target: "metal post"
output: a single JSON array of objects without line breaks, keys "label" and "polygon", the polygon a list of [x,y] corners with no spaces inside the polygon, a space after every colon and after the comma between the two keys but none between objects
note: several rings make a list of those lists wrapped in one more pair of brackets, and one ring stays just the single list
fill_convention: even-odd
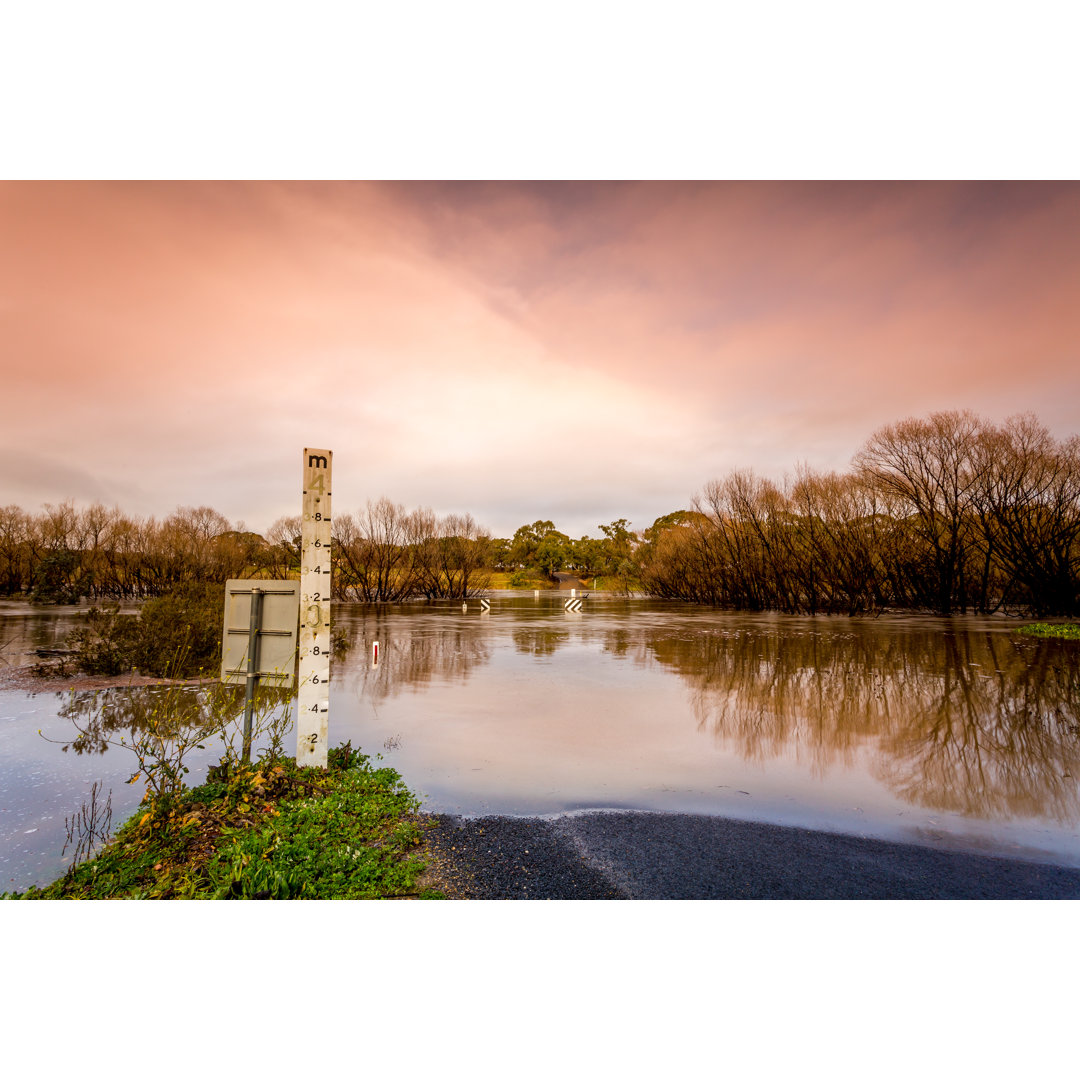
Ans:
[{"label": "metal post", "polygon": [[261,619],[262,591],[259,587],[252,587],[247,656],[247,666],[242,758],[243,763],[249,763],[251,758],[251,745],[254,693],[258,678],[258,637]]}]

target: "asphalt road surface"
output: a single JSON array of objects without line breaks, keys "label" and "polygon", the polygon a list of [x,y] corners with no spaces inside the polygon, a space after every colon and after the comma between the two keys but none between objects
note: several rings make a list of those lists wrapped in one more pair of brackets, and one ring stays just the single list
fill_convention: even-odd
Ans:
[{"label": "asphalt road surface", "polygon": [[696,815],[599,811],[547,819],[504,817],[465,818],[434,814],[429,849],[434,864],[429,884],[453,898],[480,899],[1080,899],[1080,869],[771,825]]}]

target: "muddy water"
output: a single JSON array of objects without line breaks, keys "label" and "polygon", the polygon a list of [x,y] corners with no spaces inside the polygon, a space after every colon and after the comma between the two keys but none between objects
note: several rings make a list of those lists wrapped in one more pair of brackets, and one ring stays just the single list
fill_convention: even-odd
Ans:
[{"label": "muddy water", "polygon": [[[336,730],[369,748],[378,748],[437,809],[467,813],[554,813],[593,807],[699,812],[1054,859],[1080,866],[1080,648],[1071,643],[1018,638],[1011,620],[915,618],[843,619],[734,614],[647,601],[589,600],[582,615],[565,614],[555,597],[494,599],[491,614],[455,609],[351,609],[338,614],[358,643],[338,679]],[[368,654],[372,640],[380,640],[380,663],[372,668]]]},{"label": "muddy water", "polygon": [[[868,619],[806,618],[737,614],[648,601],[591,597],[580,614],[563,612],[564,595],[494,594],[490,614],[474,603],[388,607],[336,605],[333,620],[350,632],[354,647],[336,663],[331,686],[331,742],[351,740],[398,769],[430,810],[467,813],[552,814],[597,807],[697,812],[1080,864],[1080,645],[1018,637],[1010,620],[907,617]],[[117,798],[136,802],[117,751],[77,758],[36,737],[37,726],[60,738],[70,727],[62,699],[0,693],[0,745],[4,793],[0,798],[0,867],[6,889],[56,871],[65,815],[77,807],[94,779],[107,780],[118,820]],[[374,641],[380,642],[378,665],[370,661]]]}]

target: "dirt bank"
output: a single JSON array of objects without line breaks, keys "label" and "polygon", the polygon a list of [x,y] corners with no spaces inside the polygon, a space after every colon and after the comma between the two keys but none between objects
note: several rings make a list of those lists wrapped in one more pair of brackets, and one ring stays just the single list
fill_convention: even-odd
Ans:
[{"label": "dirt bank", "polygon": [[199,685],[204,682],[215,681],[195,678],[183,680],[167,679],[130,673],[118,676],[93,676],[77,673],[36,675],[32,666],[0,668],[0,690],[33,693],[46,693],[67,692],[73,690],[98,690],[119,687],[138,687],[160,685]]}]

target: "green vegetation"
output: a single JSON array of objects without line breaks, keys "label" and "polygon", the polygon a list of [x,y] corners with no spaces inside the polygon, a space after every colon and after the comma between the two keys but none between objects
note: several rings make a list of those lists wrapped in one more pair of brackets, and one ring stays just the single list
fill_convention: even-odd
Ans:
[{"label": "green vegetation", "polygon": [[608,587],[625,590],[633,587],[638,579],[638,568],[634,558],[634,550],[639,538],[629,530],[627,519],[619,519],[611,524],[598,526],[603,535],[600,539],[584,536],[576,540],[557,530],[551,521],[539,520],[519,528],[512,539],[495,539],[491,548],[496,568],[510,574],[509,584],[502,587],[541,588],[549,586],[556,572],[568,571],[583,579],[594,579],[601,575],[608,579]]},{"label": "green vegetation", "polygon": [[1051,624],[1043,623],[1034,623],[1018,629],[1018,633],[1034,637],[1073,640],[1080,640],[1080,624],[1076,623]]},{"label": "green vegetation", "polygon": [[213,671],[220,665],[224,586],[192,582],[182,585],[162,596],[147,601],[137,614],[121,613],[118,606],[91,609],[84,617],[86,623],[69,634],[66,645],[75,652],[72,661],[78,670],[90,675],[119,675],[134,671],[159,677],[189,678]]},{"label": "green vegetation", "polygon": [[245,766],[227,760],[211,770],[207,782],[172,799],[151,799],[122,826],[113,840],[93,859],[74,866],[64,877],[45,888],[10,896],[23,899],[101,899],[112,898],[174,899],[357,899],[439,895],[419,893],[417,883],[425,865],[419,855],[424,829],[416,815],[419,805],[393,769],[374,767],[368,757],[347,744],[329,751],[329,769],[299,768],[291,758]]},{"label": "green vegetation", "polygon": [[[417,815],[419,804],[394,770],[378,767],[348,743],[329,752],[327,769],[300,768],[282,752],[290,725],[292,691],[260,687],[254,700],[253,739],[262,745],[256,764],[242,761],[241,730],[244,690],[212,682],[198,687],[174,682],[164,686],[116,688],[94,693],[72,691],[59,715],[72,721],[75,734],[62,749],[97,754],[112,746],[132,754],[131,783],[142,781],[146,788],[141,807],[110,842],[111,800],[101,804],[96,784],[89,804],[68,821],[68,843],[77,854],[66,876],[46,888],[28,890],[24,898],[359,898],[413,895],[424,863],[417,852],[424,834]],[[203,784],[191,790],[186,785],[190,756],[217,738],[224,753]]]},{"label": "green vegetation", "polygon": [[511,572],[503,571],[496,571],[492,573],[489,588],[494,589],[519,589],[532,591],[536,589],[547,590],[557,588],[557,583],[539,572],[525,569],[518,569]]}]

